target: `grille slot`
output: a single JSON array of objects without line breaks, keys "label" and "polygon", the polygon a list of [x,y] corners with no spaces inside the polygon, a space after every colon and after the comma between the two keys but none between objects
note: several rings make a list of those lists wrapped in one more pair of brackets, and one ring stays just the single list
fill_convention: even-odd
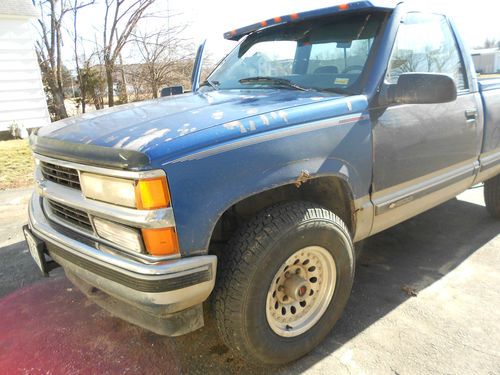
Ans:
[{"label": "grille slot", "polygon": [[52,201],[48,200],[49,207],[54,215],[66,222],[76,226],[87,231],[93,232],[93,228],[90,221],[88,214],[86,212]]},{"label": "grille slot", "polygon": [[42,174],[44,178],[53,182],[76,189],[81,190],[80,182],[79,177],[77,170],[42,161],[40,162]]}]

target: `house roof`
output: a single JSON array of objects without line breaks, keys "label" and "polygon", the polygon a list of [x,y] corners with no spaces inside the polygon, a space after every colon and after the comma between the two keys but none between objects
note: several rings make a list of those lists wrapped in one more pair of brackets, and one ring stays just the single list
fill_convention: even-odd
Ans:
[{"label": "house roof", "polygon": [[38,13],[30,0],[0,0],[0,16],[6,15],[10,16],[38,17]]}]

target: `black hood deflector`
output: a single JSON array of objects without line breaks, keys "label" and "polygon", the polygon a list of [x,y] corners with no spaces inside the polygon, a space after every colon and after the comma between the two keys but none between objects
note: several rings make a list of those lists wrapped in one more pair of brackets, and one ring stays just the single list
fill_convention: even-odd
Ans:
[{"label": "black hood deflector", "polygon": [[69,142],[51,138],[37,136],[36,134],[32,134],[30,138],[31,147],[34,153],[53,158],[77,163],[117,169],[136,170],[143,170],[151,168],[149,156],[139,151],[86,144]]}]

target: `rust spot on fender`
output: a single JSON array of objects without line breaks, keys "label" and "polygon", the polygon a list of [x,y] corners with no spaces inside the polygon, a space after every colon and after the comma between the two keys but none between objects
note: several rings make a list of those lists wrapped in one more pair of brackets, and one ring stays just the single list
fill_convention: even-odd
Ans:
[{"label": "rust spot on fender", "polygon": [[295,186],[298,188],[304,183],[311,177],[308,171],[304,170],[302,170],[300,174],[297,178],[295,182]]}]

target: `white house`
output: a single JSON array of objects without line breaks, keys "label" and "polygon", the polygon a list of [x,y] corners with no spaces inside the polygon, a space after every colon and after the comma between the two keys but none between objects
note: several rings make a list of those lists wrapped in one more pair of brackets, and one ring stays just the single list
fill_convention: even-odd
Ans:
[{"label": "white house", "polygon": [[472,57],[475,65],[476,71],[485,74],[500,73],[500,48],[489,48],[487,49],[478,49],[472,51]]},{"label": "white house", "polygon": [[46,100],[43,88],[40,69],[37,60],[35,50],[35,30],[32,22],[38,15],[30,0],[0,0],[0,132],[9,130],[12,126],[23,127],[27,129],[47,125],[50,121]]}]

